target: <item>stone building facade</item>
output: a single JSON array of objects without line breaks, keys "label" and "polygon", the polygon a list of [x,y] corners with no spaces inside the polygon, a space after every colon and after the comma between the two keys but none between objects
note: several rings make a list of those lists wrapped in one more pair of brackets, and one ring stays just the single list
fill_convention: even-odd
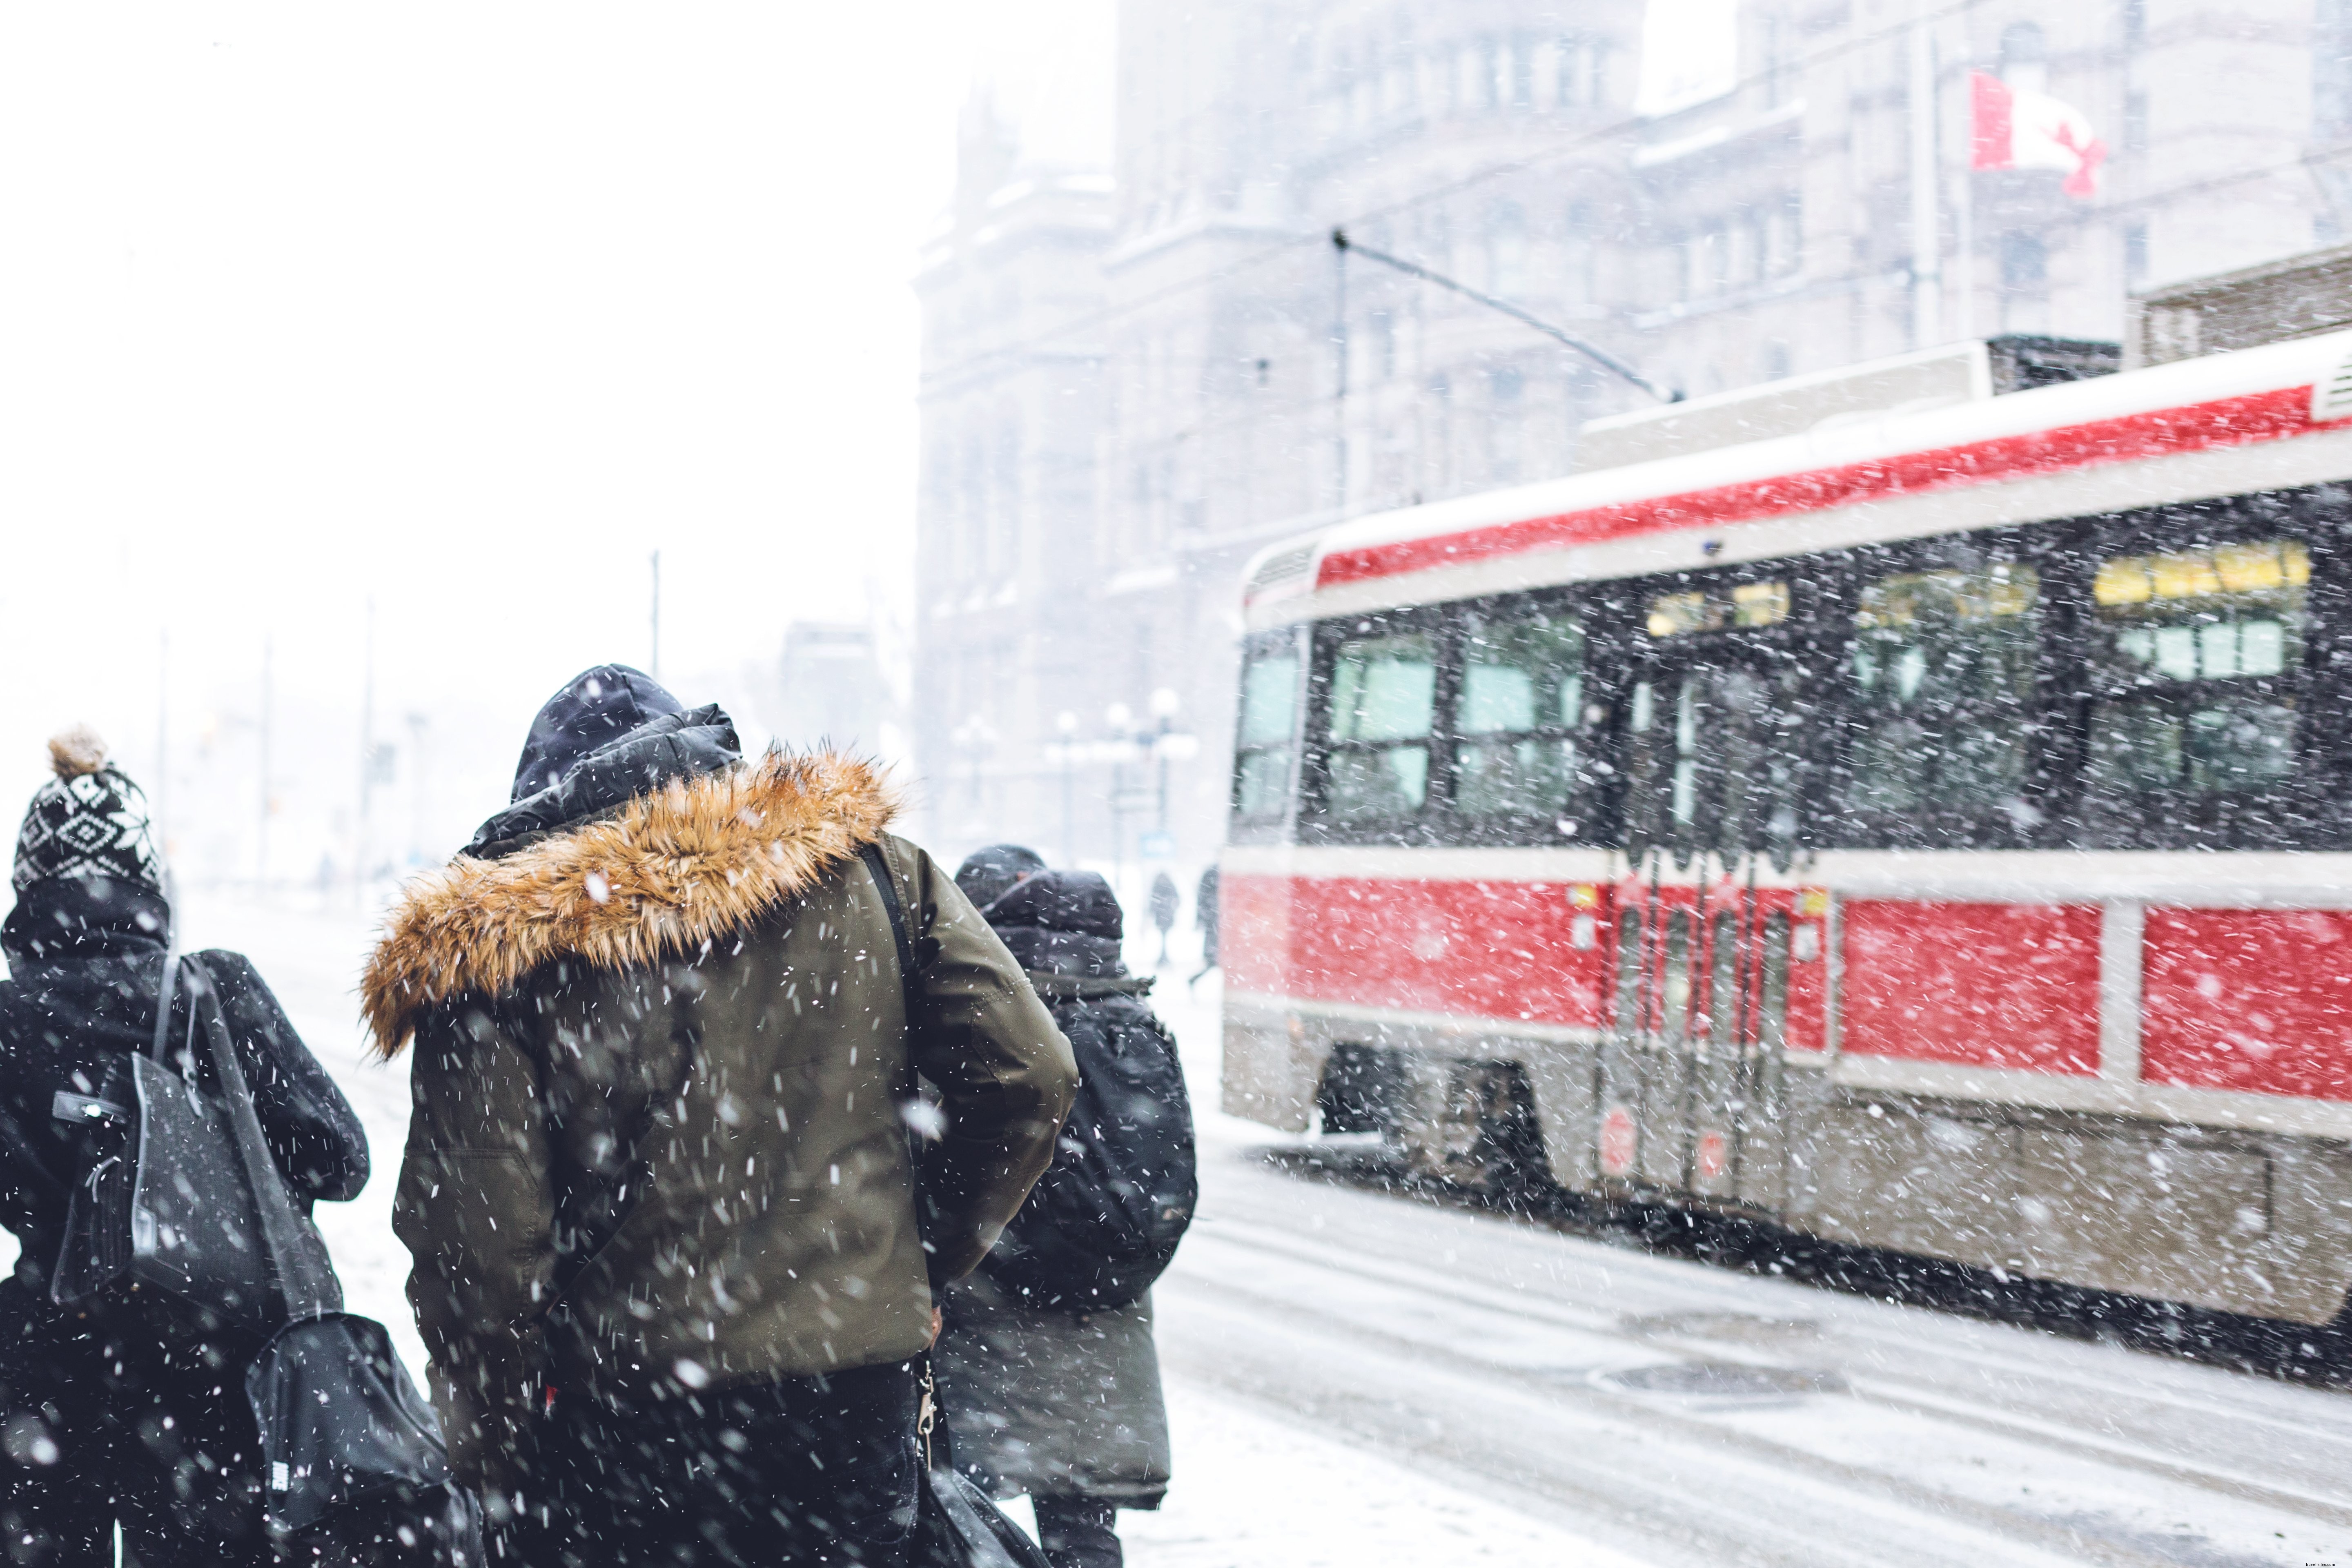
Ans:
[{"label": "stone building facade", "polygon": [[[1205,860],[1221,837],[1240,570],[1258,548],[1334,520],[1567,473],[1584,420],[1647,405],[1643,392],[1496,311],[1332,247],[1335,226],[1591,339],[1664,384],[1699,395],[1965,337],[2022,332],[2118,339],[2131,291],[2352,238],[2352,0],[2090,0],[2064,6],[1998,0],[1960,7],[1916,0],[1121,0],[1115,159],[1107,172],[1034,170],[983,121],[967,127],[959,202],[919,274],[926,328],[915,743],[948,842],[1015,835],[1103,859],[1158,819],[1138,791],[1160,765],[1110,732],[1113,704],[1143,727],[1155,692],[1199,753],[1166,765],[1177,858]],[[2078,109],[2101,142],[2088,196],[2056,168],[1973,169],[1977,75]]]}]

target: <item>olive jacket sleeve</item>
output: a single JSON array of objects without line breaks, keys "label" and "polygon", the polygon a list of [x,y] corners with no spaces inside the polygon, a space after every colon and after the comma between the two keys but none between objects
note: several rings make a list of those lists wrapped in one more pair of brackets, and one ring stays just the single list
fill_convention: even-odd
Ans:
[{"label": "olive jacket sleeve", "polygon": [[485,999],[469,998],[436,1009],[417,1028],[412,1073],[412,1119],[394,1209],[394,1231],[413,1256],[407,1291],[432,1363],[433,1397],[442,1418],[453,1472],[461,1483],[486,1495],[510,1494],[522,1484],[516,1464],[546,1377],[542,1317],[551,1298],[557,1259],[550,1148],[537,1064]]},{"label": "olive jacket sleeve", "polygon": [[892,838],[885,849],[908,910],[917,967],[909,996],[909,1060],[941,1093],[948,1126],[922,1165],[923,1232],[934,1287],[962,1278],[977,1267],[1048,1165],[1078,1081],[1072,1050],[1012,953],[940,867],[924,850]]}]

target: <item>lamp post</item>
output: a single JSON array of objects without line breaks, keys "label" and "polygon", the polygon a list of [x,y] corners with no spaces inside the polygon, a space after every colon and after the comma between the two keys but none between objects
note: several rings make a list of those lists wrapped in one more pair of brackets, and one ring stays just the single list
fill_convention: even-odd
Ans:
[{"label": "lamp post", "polygon": [[1113,882],[1116,887],[1121,879],[1124,856],[1124,825],[1126,803],[1125,763],[1128,747],[1132,744],[1132,712],[1124,702],[1114,702],[1106,710],[1106,724],[1113,738],[1111,748],[1112,774],[1110,797],[1113,845]]},{"label": "lamp post", "polygon": [[1055,727],[1060,738],[1057,747],[1060,756],[1062,778],[1062,861],[1066,866],[1075,866],[1074,830],[1074,763],[1075,733],[1080,721],[1074,711],[1063,710],[1055,718]]},{"label": "lamp post", "polygon": [[1152,742],[1152,750],[1158,764],[1157,789],[1157,829],[1163,837],[1168,831],[1169,778],[1169,750],[1166,743],[1171,736],[1174,717],[1181,707],[1181,696],[1172,689],[1163,687],[1153,690],[1150,699],[1150,709],[1158,721]]}]

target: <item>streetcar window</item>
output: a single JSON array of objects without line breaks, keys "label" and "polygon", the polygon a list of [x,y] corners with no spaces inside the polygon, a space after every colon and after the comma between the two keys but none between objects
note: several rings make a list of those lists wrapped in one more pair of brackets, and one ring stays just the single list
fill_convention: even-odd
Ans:
[{"label": "streetcar window", "polygon": [[1295,641],[1287,641],[1250,657],[1244,668],[1236,742],[1234,808],[1237,818],[1261,820],[1282,816],[1287,802],[1299,689],[1300,659]]},{"label": "streetcar window", "polygon": [[1334,821],[1377,820],[1417,814],[1426,802],[1436,680],[1435,638],[1425,632],[1352,638],[1339,645],[1329,683],[1324,811]]},{"label": "streetcar window", "polygon": [[2041,621],[2041,580],[2032,566],[1993,563],[1973,568],[1914,572],[1881,576],[1864,585],[1858,601],[1847,673],[1853,743],[1843,794],[1848,815],[1896,837],[1937,837],[1938,826],[1994,813],[2021,821]]},{"label": "streetcar window", "polygon": [[1484,818],[1509,816],[1559,817],[1569,810],[1575,788],[1578,757],[1577,732],[1582,719],[1585,639],[1580,627],[1566,620],[1541,616],[1472,626],[1463,640],[1462,688],[1455,706],[1455,806],[1464,816]]},{"label": "streetcar window", "polygon": [[2088,789],[2094,809],[2131,811],[2134,797],[2154,795],[2214,795],[2263,790],[2295,772],[2299,696],[2293,677],[2302,663],[2309,623],[2306,601],[2312,566],[2307,548],[2297,541],[2272,540],[2106,559],[2092,584],[2095,614]]},{"label": "streetcar window", "polygon": [[1260,656],[1250,662],[1244,676],[1239,741],[1243,746],[1288,743],[1292,736],[1297,705],[1298,661],[1295,650],[1286,649],[1278,653]]}]

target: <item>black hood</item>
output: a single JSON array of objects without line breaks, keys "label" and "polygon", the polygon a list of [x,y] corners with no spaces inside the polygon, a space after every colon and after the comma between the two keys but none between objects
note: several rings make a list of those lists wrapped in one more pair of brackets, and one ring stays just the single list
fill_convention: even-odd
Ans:
[{"label": "black hood", "polygon": [[974,852],[962,862],[953,877],[957,886],[976,907],[984,909],[1022,880],[1045,869],[1047,862],[1033,849],[1012,844],[997,844]]},{"label": "black hood", "polygon": [[1119,952],[1124,919],[1115,893],[1104,877],[1090,871],[1040,871],[1008,890],[981,911],[1026,972],[1100,980],[1126,974]]},{"label": "black hood", "polygon": [[647,676],[626,667],[608,664],[582,673],[550,700],[534,719],[516,774],[513,804],[484,823],[463,853],[480,858],[497,858],[552,832],[612,810],[677,778],[689,778],[733,765],[741,760],[740,745],[730,719],[715,704],[689,710]]},{"label": "black hood", "polygon": [[983,909],[984,919],[999,930],[1027,928],[1118,940],[1123,935],[1123,915],[1116,895],[1106,879],[1098,873],[1075,870],[1040,871],[1013,887]]}]

